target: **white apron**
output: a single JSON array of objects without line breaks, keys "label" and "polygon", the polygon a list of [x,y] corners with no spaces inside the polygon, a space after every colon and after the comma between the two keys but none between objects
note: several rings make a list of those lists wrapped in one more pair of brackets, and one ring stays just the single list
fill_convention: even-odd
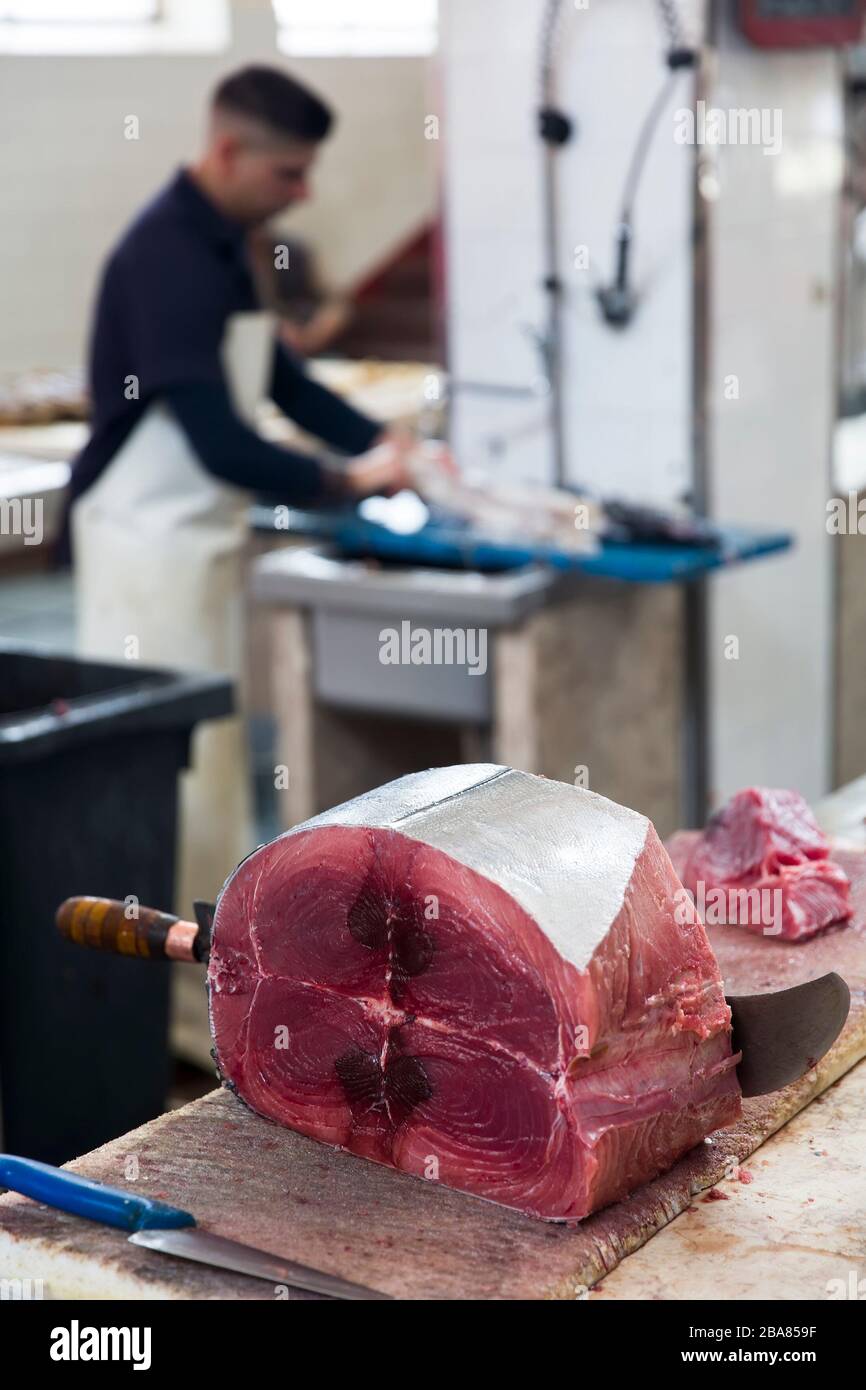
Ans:
[{"label": "white apron", "polygon": [[[128,657],[131,639],[137,639],[137,656],[142,664],[223,673],[238,679],[243,667],[243,600],[246,494],[223,485],[203,468],[166,406],[153,403],[97,481],[72,509],[79,647],[83,655],[117,661]],[[178,860],[175,911],[188,919],[194,897],[213,901],[227,875],[253,846],[247,749],[243,720],[235,717],[201,724],[193,735],[190,770],[181,774]],[[235,407],[249,422],[267,386],[273,351],[272,318],[260,312],[233,316],[223,343],[223,363]]]}]

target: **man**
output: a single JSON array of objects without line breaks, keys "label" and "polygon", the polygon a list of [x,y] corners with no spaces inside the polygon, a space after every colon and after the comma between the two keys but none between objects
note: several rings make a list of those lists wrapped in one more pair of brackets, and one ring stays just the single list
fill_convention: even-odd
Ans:
[{"label": "man", "polygon": [[110,257],[100,291],[91,351],[92,437],[73,469],[72,504],[94,484],[156,398],[169,408],[204,468],[216,477],[249,490],[279,494],[286,503],[310,504],[338,494],[359,497],[403,483],[406,440],[386,432],[309,378],[289,352],[275,345],[269,391],[275,403],[305,429],[348,454],[361,456],[378,444],[388,446],[337,473],[316,461],[266,442],[244,421],[234,407],[220,354],[231,315],[255,310],[259,305],[247,255],[247,234],[279,212],[309,196],[309,171],[334,119],[325,104],[297,82],[275,69],[249,66],[223,81],[213,95],[206,152],[197,164],[180,172],[134,222]]},{"label": "man", "polygon": [[[273,215],[306,197],[311,167],[333,120],[324,102],[281,71],[250,66],[225,79],[213,94],[204,156],[176,176],[136,219],[108,259],[98,299],[91,357],[93,435],[73,468],[71,510],[81,647],[89,656],[240,674],[242,667],[242,605],[245,516],[250,491],[299,507],[395,489],[405,482],[408,442],[369,419],[311,380],[286,346],[276,344],[272,324],[259,308],[247,254],[247,235]],[[193,768],[182,789],[182,846],[179,906],[187,915],[192,896],[210,897],[250,846],[244,735],[239,719],[203,725],[193,740]],[[254,408],[264,393],[306,431],[351,458],[340,466],[268,443],[254,429]]]}]

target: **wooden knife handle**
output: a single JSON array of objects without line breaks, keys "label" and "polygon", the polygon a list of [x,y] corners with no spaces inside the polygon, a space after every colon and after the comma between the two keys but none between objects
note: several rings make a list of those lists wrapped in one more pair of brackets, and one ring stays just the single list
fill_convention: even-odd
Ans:
[{"label": "wooden knife handle", "polygon": [[74,943],[103,951],[155,960],[195,961],[195,941],[199,930],[197,925],[151,908],[98,897],[81,896],[68,898],[60,906],[56,915],[57,926],[63,936]]}]

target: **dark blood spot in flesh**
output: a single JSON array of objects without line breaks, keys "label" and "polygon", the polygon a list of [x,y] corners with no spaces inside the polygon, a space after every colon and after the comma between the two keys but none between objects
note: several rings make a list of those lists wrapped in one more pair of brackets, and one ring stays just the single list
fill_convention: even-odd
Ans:
[{"label": "dark blood spot in flesh", "polygon": [[363,946],[371,950],[385,950],[388,940],[387,914],[383,909],[381,897],[374,889],[368,876],[361,890],[347,914],[347,925],[351,936]]},{"label": "dark blood spot in flesh", "polygon": [[358,1048],[352,1048],[335,1060],[335,1070],[352,1107],[367,1109],[387,1107],[394,1125],[401,1123],[418,1104],[431,1098],[433,1092],[425,1068],[419,1059],[405,1055],[398,1055],[386,1062],[384,1073],[378,1058]]},{"label": "dark blood spot in flesh", "polygon": [[371,1106],[380,1098],[382,1086],[382,1077],[379,1059],[356,1046],[336,1059],[334,1065],[336,1073],[351,1104]]},{"label": "dark blood spot in flesh", "polygon": [[415,902],[403,903],[389,899],[383,901],[381,884],[374,880],[374,874],[368,874],[361,889],[347,914],[347,926],[352,937],[364,947],[372,951],[389,951],[391,964],[390,988],[393,1001],[399,1004],[404,996],[407,981],[428,969],[434,953],[433,939],[421,924],[422,910]]},{"label": "dark blood spot in flesh", "polygon": [[385,1085],[392,1117],[397,1124],[419,1104],[430,1099],[433,1093],[425,1068],[419,1059],[406,1055],[397,1057],[386,1066]]},{"label": "dark blood spot in flesh", "polygon": [[391,990],[393,999],[398,1003],[406,986],[406,981],[417,974],[423,974],[430,964],[434,950],[432,939],[417,922],[397,922],[393,934],[391,953]]}]

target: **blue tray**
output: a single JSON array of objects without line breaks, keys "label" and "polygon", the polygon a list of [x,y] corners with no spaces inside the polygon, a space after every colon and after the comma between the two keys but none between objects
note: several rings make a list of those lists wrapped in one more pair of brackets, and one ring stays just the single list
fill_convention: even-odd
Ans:
[{"label": "blue tray", "polygon": [[[549,546],[498,541],[452,523],[433,520],[411,535],[398,534],[378,523],[360,517],[354,511],[292,512],[286,534],[304,534],[313,539],[326,539],[350,557],[366,556],[411,565],[427,565],[494,571],[541,563],[560,570],[577,571],[601,577],[641,583],[677,582],[699,578],[712,571],[789,549],[794,541],[790,534],[737,527],[719,527],[719,546],[700,546],[604,540],[598,553],[581,557]],[[254,523],[258,529],[273,531],[273,510],[265,506],[254,507]]]}]

